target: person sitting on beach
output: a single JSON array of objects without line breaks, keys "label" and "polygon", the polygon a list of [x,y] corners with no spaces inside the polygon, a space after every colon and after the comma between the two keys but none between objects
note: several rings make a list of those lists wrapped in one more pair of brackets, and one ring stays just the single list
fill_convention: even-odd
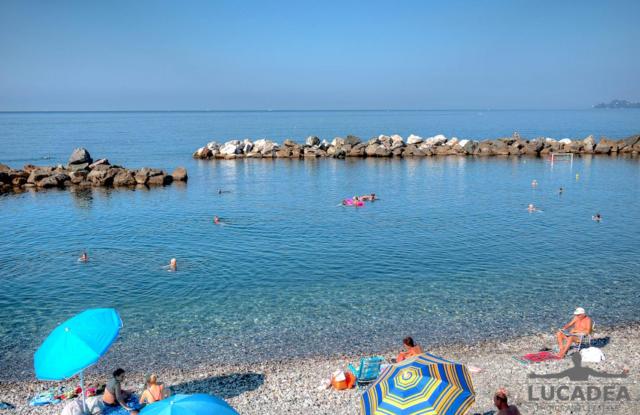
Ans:
[{"label": "person sitting on beach", "polygon": [[423,349],[418,345],[414,341],[412,337],[408,336],[403,339],[403,345],[406,350],[401,352],[397,355],[396,362],[400,362],[408,358],[424,353]]},{"label": "person sitting on beach", "polygon": [[591,318],[587,316],[584,308],[578,307],[574,312],[574,318],[560,329],[556,334],[559,348],[559,353],[557,357],[564,358],[573,343],[579,342],[579,335],[590,334],[592,327],[592,322]]},{"label": "person sitting on beach", "polygon": [[119,368],[114,371],[111,379],[107,382],[103,397],[104,404],[111,407],[115,407],[120,406],[134,415],[138,413],[135,409],[131,408],[127,405],[127,401],[130,397],[131,393],[125,390],[123,390],[121,385],[125,377],[125,371],[121,368]]},{"label": "person sitting on beach", "polygon": [[493,401],[494,401],[494,404],[498,410],[495,415],[520,415],[518,408],[514,405],[508,405],[508,399],[506,390],[501,388],[495,393]]},{"label": "person sitting on beach", "polygon": [[157,382],[157,375],[152,374],[146,377],[146,388],[142,394],[139,400],[139,404],[150,404],[163,399],[170,395],[169,391],[164,389],[164,385]]},{"label": "person sitting on beach", "polygon": [[81,255],[78,260],[80,262],[84,262],[82,263],[88,262],[89,258],[87,253],[85,249]]},{"label": "person sitting on beach", "polygon": [[596,213],[593,217],[592,215],[592,220],[598,222],[600,222],[602,218],[600,213]]}]

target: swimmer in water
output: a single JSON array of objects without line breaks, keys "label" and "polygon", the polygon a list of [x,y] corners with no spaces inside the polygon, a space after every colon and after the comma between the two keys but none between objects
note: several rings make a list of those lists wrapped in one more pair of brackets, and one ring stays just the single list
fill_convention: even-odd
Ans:
[{"label": "swimmer in water", "polygon": [[533,204],[529,204],[527,209],[530,213],[535,212],[538,210]]},{"label": "swimmer in water", "polygon": [[218,189],[218,194],[222,194],[222,189]]},{"label": "swimmer in water", "polygon": [[563,187],[560,187],[559,190],[559,194],[562,195],[564,190]]},{"label": "swimmer in water", "polygon": [[84,251],[83,252],[77,261],[85,263],[88,262],[89,258],[87,253],[88,252]]},{"label": "swimmer in water", "polygon": [[213,221],[213,223],[217,225],[220,224],[220,220],[218,216],[216,216],[218,215],[214,216]]},{"label": "swimmer in water", "polygon": [[537,187],[538,185],[538,183],[536,179],[533,179],[531,183],[532,188],[533,187]]},{"label": "swimmer in water", "polygon": [[167,266],[165,266],[166,269],[167,267],[169,271],[177,271],[177,262],[176,258],[172,258]]},{"label": "swimmer in water", "polygon": [[600,213],[596,213],[593,217],[592,215],[592,220],[598,222],[600,222],[602,218]]}]

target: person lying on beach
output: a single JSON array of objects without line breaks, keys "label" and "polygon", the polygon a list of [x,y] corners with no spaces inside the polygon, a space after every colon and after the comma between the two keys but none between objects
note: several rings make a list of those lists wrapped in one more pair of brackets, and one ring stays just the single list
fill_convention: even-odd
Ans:
[{"label": "person lying on beach", "polygon": [[501,388],[495,393],[493,401],[495,406],[498,410],[495,415],[520,415],[518,408],[514,405],[508,405],[508,399],[506,390]]},{"label": "person lying on beach", "polygon": [[146,377],[146,388],[142,394],[139,400],[139,404],[150,404],[163,399],[169,396],[170,392],[164,389],[164,385],[157,382],[157,375],[152,374]]},{"label": "person lying on beach", "polygon": [[401,352],[397,355],[396,362],[400,362],[408,358],[424,353],[423,349],[418,345],[415,342],[412,337],[408,336],[403,339],[403,345],[406,350]]},{"label": "person lying on beach", "polygon": [[82,263],[88,262],[89,258],[87,253],[86,250],[85,250],[78,259],[79,262],[84,262]]},{"label": "person lying on beach", "polygon": [[592,216],[592,220],[598,222],[600,222],[602,218],[600,213],[596,213],[596,214]]},{"label": "person lying on beach", "polygon": [[129,407],[126,402],[130,398],[131,394],[130,392],[122,389],[121,385],[125,377],[125,372],[122,368],[118,368],[113,372],[112,377],[107,383],[103,397],[103,401],[105,405],[112,407],[120,406],[134,415],[138,413],[135,409]]},{"label": "person lying on beach", "polygon": [[588,334],[591,332],[592,324],[591,318],[587,316],[584,308],[578,307],[574,312],[574,316],[572,320],[561,328],[556,334],[557,342],[558,340],[559,352],[558,357],[564,358],[573,343],[579,342],[580,335]]}]

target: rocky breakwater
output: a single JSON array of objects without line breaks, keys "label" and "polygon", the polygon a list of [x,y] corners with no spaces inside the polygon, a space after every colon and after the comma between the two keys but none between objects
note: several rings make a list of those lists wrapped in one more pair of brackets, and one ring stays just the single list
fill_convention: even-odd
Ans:
[{"label": "rocky breakwater", "polygon": [[630,154],[636,156],[640,153],[640,135],[616,140],[603,137],[598,141],[592,136],[582,139],[556,139],[544,137],[525,139],[515,132],[513,136],[489,140],[477,140],[450,138],[440,135],[424,138],[413,134],[405,139],[398,135],[380,135],[365,142],[356,136],[336,137],[330,142],[314,136],[308,137],[302,145],[290,139],[285,139],[281,145],[271,140],[263,139],[252,141],[248,139],[228,141],[222,144],[211,142],[195,151],[193,157],[197,159],[277,158],[291,158],[295,159],[329,157],[343,159],[349,157],[417,157],[450,155],[467,156],[521,156],[546,157],[553,153],[592,154]]},{"label": "rocky breakwater", "polygon": [[172,174],[168,174],[163,170],[151,168],[143,168],[136,170],[132,170],[116,165],[111,165],[107,159],[101,159],[94,161],[87,150],[83,148],[78,148],[73,151],[66,166],[62,165],[45,167],[30,165],[26,165],[21,169],[14,169],[0,163],[0,193],[6,192],[19,191],[30,188],[40,189],[53,188],[63,188],[72,186],[87,187],[126,187],[167,185],[175,181],[186,182],[188,178],[186,169],[179,167],[174,170]]}]

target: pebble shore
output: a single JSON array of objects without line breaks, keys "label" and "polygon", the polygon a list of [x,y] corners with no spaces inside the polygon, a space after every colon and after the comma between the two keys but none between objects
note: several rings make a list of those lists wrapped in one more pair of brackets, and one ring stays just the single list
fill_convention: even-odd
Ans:
[{"label": "pebble shore", "polygon": [[[472,374],[476,395],[476,402],[469,414],[487,414],[494,410],[492,396],[496,388],[505,387],[509,391],[510,403],[516,404],[523,414],[603,413],[640,414],[640,352],[637,346],[640,339],[640,324],[610,328],[598,328],[594,339],[608,339],[608,343],[602,350],[607,358],[604,362],[583,364],[588,367],[609,373],[621,373],[628,368],[628,377],[614,380],[617,384],[626,386],[633,401],[624,403],[599,401],[574,403],[576,407],[570,408],[566,402],[541,403],[529,400],[528,387],[539,383],[528,378],[528,373],[558,373],[573,366],[571,359],[524,365],[515,360],[512,356],[535,352],[544,347],[552,347],[556,341],[551,333],[514,338],[502,342],[490,341],[473,344],[457,344],[429,347],[428,343],[422,342],[428,352],[481,369],[481,372]],[[273,361],[251,364],[204,365],[188,370],[165,369],[158,372],[160,380],[170,387],[174,393],[209,393],[223,398],[241,414],[358,414],[360,390],[336,391],[322,387],[332,372],[358,360],[358,356],[335,356]],[[26,401],[37,391],[59,385],[52,382],[16,381],[0,383],[0,400],[14,405],[15,409],[0,411],[7,414],[60,414],[63,404],[29,408]],[[132,363],[122,364],[128,371],[125,383],[128,389],[141,390],[145,373],[136,373]],[[107,381],[106,375],[100,378],[91,373],[86,376],[87,384]],[[544,381],[551,385],[578,384],[565,380]],[[583,385],[600,385],[603,380],[592,378]],[[389,361],[397,351],[391,351],[382,355]],[[65,384],[70,388],[75,383],[71,381]]]}]

